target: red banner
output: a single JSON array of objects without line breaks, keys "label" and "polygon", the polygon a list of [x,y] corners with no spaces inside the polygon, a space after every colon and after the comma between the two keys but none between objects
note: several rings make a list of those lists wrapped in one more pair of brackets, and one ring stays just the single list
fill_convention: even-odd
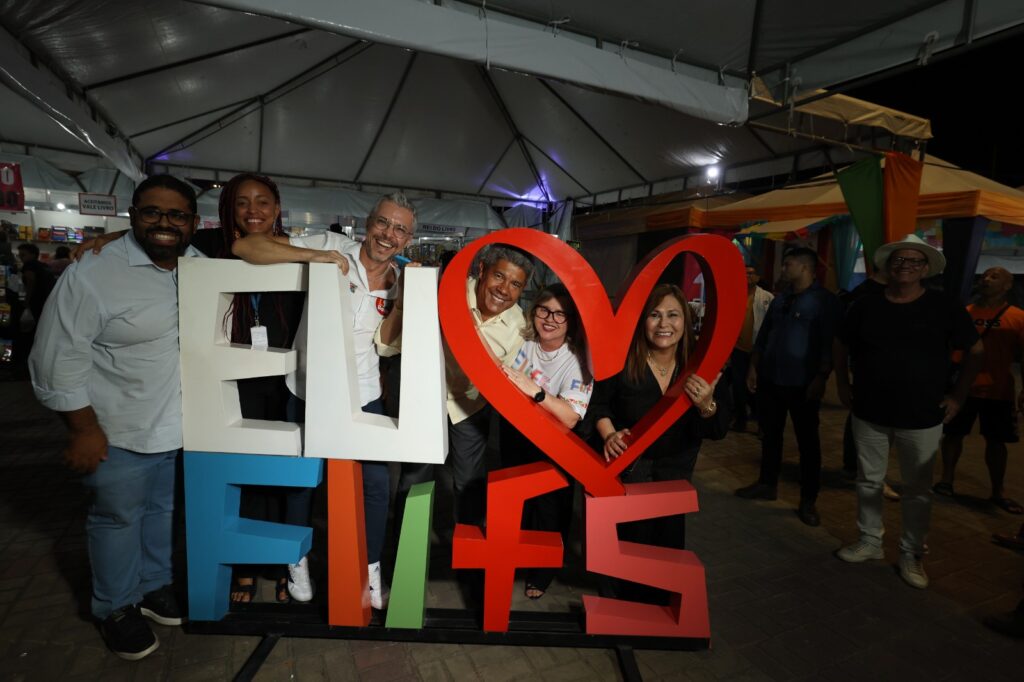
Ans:
[{"label": "red banner", "polygon": [[24,189],[19,164],[14,163],[0,162],[0,211],[20,212],[24,210]]}]

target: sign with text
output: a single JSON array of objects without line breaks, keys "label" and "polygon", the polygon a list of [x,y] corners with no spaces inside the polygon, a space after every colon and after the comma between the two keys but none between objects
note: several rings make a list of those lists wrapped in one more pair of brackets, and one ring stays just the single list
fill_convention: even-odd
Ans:
[{"label": "sign with text", "polygon": [[[280,481],[282,485],[308,486],[328,475],[328,624],[335,626],[367,626],[371,621],[361,460],[422,463],[443,463],[448,447],[441,331],[458,364],[497,412],[514,425],[552,460],[488,472],[484,526],[457,524],[453,531],[451,568],[484,571],[484,631],[508,632],[513,584],[517,569],[563,566],[564,550],[559,533],[522,528],[523,504],[577,480],[585,490],[587,571],[662,589],[671,594],[669,607],[587,595],[584,600],[587,634],[710,638],[704,567],[692,551],[619,541],[618,524],[697,512],[697,495],[686,480],[625,484],[620,474],[692,406],[682,387],[690,371],[712,381],[727,360],[742,325],[746,286],[741,255],[728,240],[712,235],[688,235],[669,241],[638,264],[613,309],[596,274],[578,252],[554,236],[515,227],[480,238],[456,255],[438,286],[436,268],[409,268],[405,271],[402,366],[398,420],[360,411],[348,281],[333,264],[253,266],[230,260],[183,259],[179,261],[181,359],[189,574],[206,577],[189,583],[191,620],[218,620],[229,611],[230,563],[268,563],[293,563],[308,552],[311,529],[241,518],[238,486]],[[543,261],[570,291],[591,342],[589,350],[595,379],[611,377],[622,369],[649,294],[674,257],[692,254],[707,271],[709,315],[687,366],[657,404],[634,427],[628,451],[610,463],[539,405],[514,388],[500,369],[467,304],[466,280],[476,253],[492,243],[516,246]],[[224,325],[232,298],[225,293],[307,290],[308,348],[258,351],[230,342]],[[405,508],[395,574],[398,586],[389,607],[400,610],[388,627],[422,627],[430,542],[429,514],[432,490],[426,489],[421,500]],[[295,372],[297,351],[307,353],[306,414],[304,426],[241,418],[237,380]],[[320,469],[309,462],[327,459]]]},{"label": "sign with text", "polygon": [[85,193],[79,193],[79,213],[83,215],[90,215],[115,217],[117,213],[116,197],[112,195]]},{"label": "sign with text", "polygon": [[0,162],[0,211],[20,212],[24,210],[24,189],[19,163]]}]

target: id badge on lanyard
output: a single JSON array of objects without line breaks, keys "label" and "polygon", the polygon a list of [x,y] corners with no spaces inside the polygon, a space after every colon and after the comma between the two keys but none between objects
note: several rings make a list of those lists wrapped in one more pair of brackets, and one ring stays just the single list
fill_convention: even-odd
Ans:
[{"label": "id badge on lanyard", "polygon": [[251,350],[267,350],[269,346],[268,340],[268,336],[266,327],[261,325],[259,317],[259,305],[261,298],[261,294],[251,294],[250,298],[255,318],[255,325],[250,329],[251,339]]}]

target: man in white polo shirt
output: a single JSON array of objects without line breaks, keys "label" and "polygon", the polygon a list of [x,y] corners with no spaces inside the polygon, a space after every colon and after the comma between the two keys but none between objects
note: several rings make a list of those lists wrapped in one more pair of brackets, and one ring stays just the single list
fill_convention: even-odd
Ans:
[{"label": "man in white polo shirt", "polygon": [[[360,243],[338,233],[326,231],[311,236],[295,237],[253,235],[234,241],[233,254],[251,263],[262,264],[289,262],[322,262],[329,253],[348,276],[353,314],[353,335],[362,411],[384,415],[379,360],[373,339],[376,329],[390,311],[397,293],[398,269],[393,259],[411,241],[416,225],[415,209],[401,191],[381,197],[368,217],[366,239]],[[385,536],[390,497],[389,473],[386,462],[363,461],[362,467],[371,606],[382,610],[387,604],[388,592],[381,577],[380,559]],[[289,389],[299,398],[305,398],[305,353],[300,353],[298,371],[287,378]],[[305,349],[308,322],[305,313],[296,334],[295,348]],[[299,573],[292,571],[292,581],[309,580],[303,562]]]}]

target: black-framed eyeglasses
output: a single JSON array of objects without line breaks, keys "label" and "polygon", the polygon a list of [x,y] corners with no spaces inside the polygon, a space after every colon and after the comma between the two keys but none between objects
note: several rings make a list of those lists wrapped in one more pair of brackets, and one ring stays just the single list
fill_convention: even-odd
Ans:
[{"label": "black-framed eyeglasses", "polygon": [[565,323],[567,316],[565,312],[561,310],[553,310],[542,305],[537,305],[535,309],[535,314],[542,319],[550,319],[557,324]]},{"label": "black-framed eyeglasses", "polygon": [[132,207],[133,211],[142,223],[152,225],[159,224],[165,215],[169,223],[174,226],[179,227],[184,227],[194,220],[195,214],[173,209],[167,211],[163,211],[154,207],[148,207],[142,208]]},{"label": "black-framed eyeglasses", "polygon": [[405,226],[386,217],[377,215],[369,218],[371,225],[385,233],[390,227],[397,237],[404,239],[412,236],[412,231]]},{"label": "black-framed eyeglasses", "polygon": [[911,268],[916,269],[921,268],[928,263],[928,258],[911,258],[895,256],[891,260],[892,267],[899,267],[906,265]]}]

